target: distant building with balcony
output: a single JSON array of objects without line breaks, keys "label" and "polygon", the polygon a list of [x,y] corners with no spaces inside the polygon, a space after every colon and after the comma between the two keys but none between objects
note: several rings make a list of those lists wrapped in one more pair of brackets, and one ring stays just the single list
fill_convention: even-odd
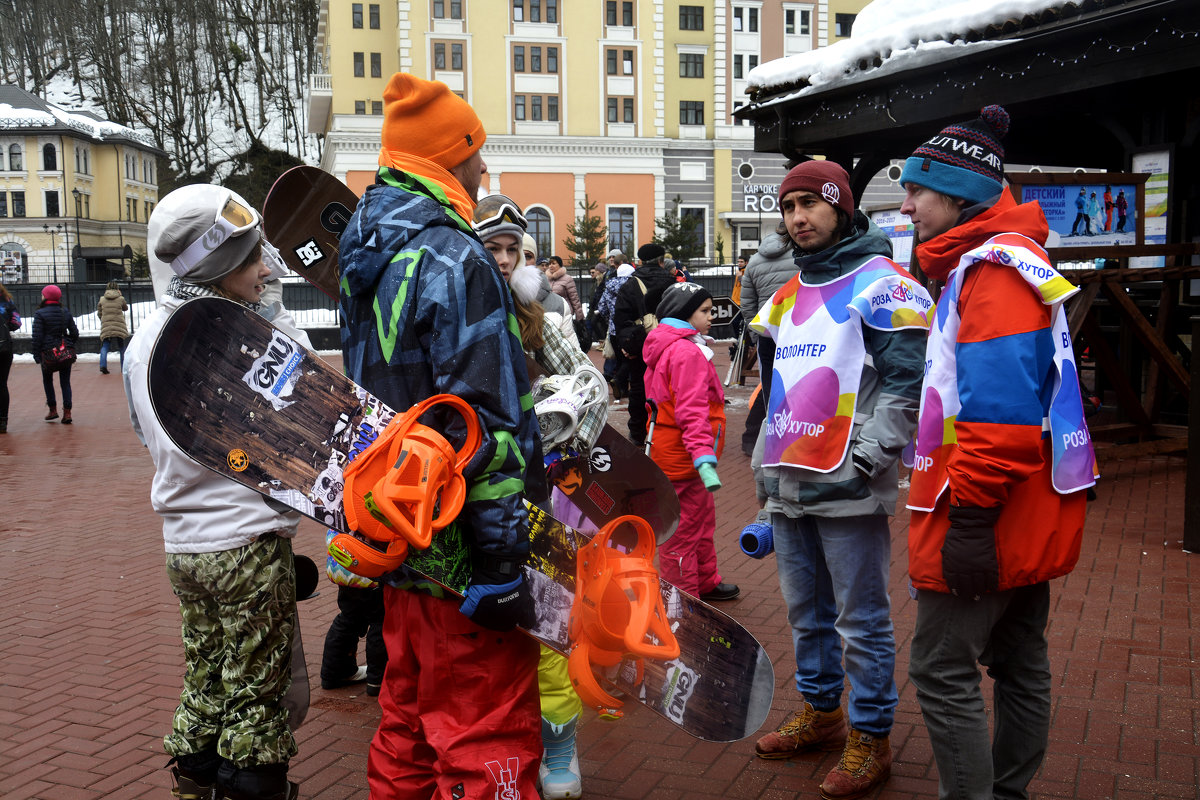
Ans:
[{"label": "distant building with balcony", "polygon": [[586,196],[609,229],[609,245],[630,254],[655,234],[655,220],[672,210],[699,219],[697,238],[706,259],[732,262],[738,252],[752,252],[778,219],[773,193],[786,172],[779,155],[754,153],[752,128],[731,117],[745,101],[748,71],[761,62],[820,47],[846,35],[865,0],[597,0],[398,0],[388,3],[322,0],[317,42],[319,73],[309,76],[309,131],[324,136],[321,166],[360,192],[373,181],[380,145],[384,89],[392,73],[403,71],[443,82],[474,106],[489,136],[482,155],[489,168],[482,189],[509,195],[524,208],[541,254],[570,255],[562,244]]},{"label": "distant building with balcony", "polygon": [[108,121],[90,112],[61,108],[13,85],[0,85],[0,265],[4,283],[100,282],[125,275],[132,252],[146,250],[146,221],[158,200],[156,159],[164,154],[147,134]]}]

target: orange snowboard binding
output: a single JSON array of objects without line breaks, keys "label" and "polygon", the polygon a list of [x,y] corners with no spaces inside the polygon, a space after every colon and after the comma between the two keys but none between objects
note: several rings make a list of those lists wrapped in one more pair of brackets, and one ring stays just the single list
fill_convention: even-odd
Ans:
[{"label": "orange snowboard binding", "polygon": [[[344,471],[343,507],[348,526],[358,535],[339,533],[329,542],[328,553],[343,567],[363,577],[376,578],[400,566],[411,546],[420,549],[429,547],[433,534],[449,525],[461,511],[467,495],[467,486],[461,471],[477,451],[483,436],[474,410],[462,398],[440,393],[420,402],[391,421],[380,434]],[[416,420],[438,405],[450,406],[462,416],[466,427],[466,442],[457,453],[442,434]]]},{"label": "orange snowboard binding", "polygon": [[619,709],[624,703],[601,690],[593,672],[593,666],[613,667],[627,657],[634,655],[640,680],[642,658],[667,660],[679,657],[680,650],[663,606],[659,575],[653,564],[656,547],[654,533],[647,521],[635,516],[622,516],[606,524],[591,541],[579,549],[575,600],[570,618],[569,635],[573,644],[568,658],[568,672],[572,683],[582,700],[589,706]]}]

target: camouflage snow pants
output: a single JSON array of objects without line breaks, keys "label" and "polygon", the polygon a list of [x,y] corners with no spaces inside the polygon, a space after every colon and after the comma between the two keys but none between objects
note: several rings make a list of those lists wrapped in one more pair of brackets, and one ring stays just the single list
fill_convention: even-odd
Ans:
[{"label": "camouflage snow pants", "polygon": [[290,539],[267,533],[246,546],[225,552],[190,554],[167,554],[167,571],[174,591],[180,602],[185,660],[184,686],[170,733],[164,740],[165,751],[173,757],[212,749],[239,768],[285,762],[298,751],[288,724],[288,713],[280,703],[291,683],[291,659],[295,603],[295,578]]}]

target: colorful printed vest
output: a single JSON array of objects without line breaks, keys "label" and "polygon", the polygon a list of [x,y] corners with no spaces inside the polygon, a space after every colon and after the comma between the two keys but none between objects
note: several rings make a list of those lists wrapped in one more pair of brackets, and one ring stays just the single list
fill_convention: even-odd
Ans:
[{"label": "colorful printed vest", "polygon": [[948,485],[947,462],[957,442],[955,422],[961,407],[958,391],[956,353],[959,323],[958,302],[968,268],[981,260],[1014,267],[1050,309],[1055,347],[1055,380],[1049,410],[1042,423],[1052,439],[1052,486],[1060,494],[1067,494],[1094,485],[1097,476],[1094,452],[1084,417],[1072,343],[1062,303],[1079,290],[1047,263],[1044,251],[1023,246],[1031,241],[1020,235],[1003,235],[994,237],[980,247],[963,255],[951,272],[937,306],[927,347],[925,376],[923,382],[912,476],[907,506],[911,510],[932,511]]},{"label": "colorful printed vest", "polygon": [[849,448],[864,364],[868,359],[861,325],[885,331],[929,327],[933,306],[932,298],[914,278],[888,258],[877,256],[863,263],[859,268],[828,283],[813,285],[802,283],[798,274],[776,292],[751,323],[750,328],[771,338],[776,343],[762,465],[800,467],[823,473],[833,471],[842,463]]}]

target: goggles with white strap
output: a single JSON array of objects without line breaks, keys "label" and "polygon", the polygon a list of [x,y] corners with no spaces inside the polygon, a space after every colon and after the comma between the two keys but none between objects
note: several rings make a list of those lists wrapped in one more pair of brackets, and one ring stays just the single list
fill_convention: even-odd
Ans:
[{"label": "goggles with white strap", "polygon": [[261,239],[262,249],[262,257],[265,264],[270,269],[270,273],[265,280],[269,281],[276,280],[288,274],[288,267],[279,250],[264,237]]},{"label": "goggles with white strap", "polygon": [[484,233],[488,228],[507,223],[518,225],[523,231],[528,228],[527,220],[516,203],[505,195],[499,194],[493,194],[485,197],[478,202],[475,208],[473,216],[473,226],[477,232]]},{"label": "goggles with white strap", "polygon": [[212,226],[181,253],[171,263],[171,268],[178,276],[184,276],[205,258],[228,240],[252,230],[260,224],[261,219],[257,211],[250,207],[241,203],[230,193],[223,203],[218,207]]}]

